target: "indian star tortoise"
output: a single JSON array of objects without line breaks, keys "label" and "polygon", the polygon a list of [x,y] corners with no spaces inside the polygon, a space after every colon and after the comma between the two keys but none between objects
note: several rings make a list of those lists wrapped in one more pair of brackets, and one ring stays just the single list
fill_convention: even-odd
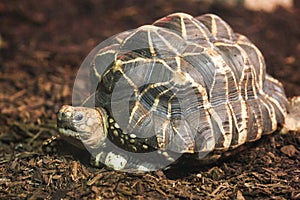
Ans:
[{"label": "indian star tortoise", "polygon": [[269,134],[277,130],[277,125],[283,123],[287,114],[288,102],[282,84],[277,80],[266,74],[265,62],[261,52],[246,36],[234,32],[228,24],[219,17],[213,14],[206,14],[196,17],[183,13],[175,13],[158,20],[151,25],[145,25],[133,30],[125,31],[111,38],[104,48],[96,49],[89,56],[90,79],[95,88],[94,92],[90,97],[95,104],[91,106],[75,106],[63,105],[58,114],[58,129],[61,135],[79,139],[91,153],[93,158],[93,164],[98,166],[102,163],[116,170],[127,170],[148,171],[166,168],[172,164],[182,155],[190,155],[195,157],[195,162],[214,162],[225,152],[229,152],[244,144],[258,140],[265,134]]}]

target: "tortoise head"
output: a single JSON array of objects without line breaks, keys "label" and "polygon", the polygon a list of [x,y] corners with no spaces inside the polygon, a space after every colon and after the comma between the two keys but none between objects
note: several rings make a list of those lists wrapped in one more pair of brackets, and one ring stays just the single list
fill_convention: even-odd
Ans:
[{"label": "tortoise head", "polygon": [[87,148],[95,149],[105,144],[105,140],[107,137],[107,129],[108,125],[107,120],[107,115],[104,109],[100,108],[76,107],[65,105],[61,107],[58,113],[58,130],[61,135],[77,139],[81,141]]}]

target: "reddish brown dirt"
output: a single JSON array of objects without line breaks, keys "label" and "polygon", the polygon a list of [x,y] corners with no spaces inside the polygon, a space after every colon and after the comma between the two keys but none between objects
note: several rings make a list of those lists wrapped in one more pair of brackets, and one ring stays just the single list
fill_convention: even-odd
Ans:
[{"label": "reddish brown dirt", "polygon": [[84,1],[76,0],[67,1],[49,0],[40,1],[34,0],[23,1],[1,0],[0,5],[0,132],[0,199],[7,199],[158,199],[300,199],[300,134],[291,132],[285,135],[277,134],[262,140],[249,149],[227,160],[204,168],[186,169],[140,174],[130,174],[94,168],[89,165],[84,150],[71,151],[69,146],[63,142],[52,143],[58,151],[49,153],[42,149],[42,143],[52,135],[56,135],[56,113],[61,105],[71,103],[72,86],[78,68],[84,58],[94,46],[108,37],[119,32],[146,24],[170,13],[178,11],[186,12],[196,16],[208,12],[216,13],[230,23],[234,29],[248,36],[263,51],[267,64],[267,71],[283,83],[289,97],[300,95],[300,9],[288,11],[280,8],[273,13],[253,12],[240,7],[230,7],[205,4],[200,1],[167,1],[163,0],[145,1],[130,0],[125,2],[103,0],[99,1],[89,0]]}]

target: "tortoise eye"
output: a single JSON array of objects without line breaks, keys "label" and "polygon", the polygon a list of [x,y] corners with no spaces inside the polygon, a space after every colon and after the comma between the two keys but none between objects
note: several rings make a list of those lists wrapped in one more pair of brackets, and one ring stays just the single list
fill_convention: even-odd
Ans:
[{"label": "tortoise eye", "polygon": [[76,113],[74,117],[74,120],[77,121],[81,121],[83,118],[84,117],[82,113]]}]

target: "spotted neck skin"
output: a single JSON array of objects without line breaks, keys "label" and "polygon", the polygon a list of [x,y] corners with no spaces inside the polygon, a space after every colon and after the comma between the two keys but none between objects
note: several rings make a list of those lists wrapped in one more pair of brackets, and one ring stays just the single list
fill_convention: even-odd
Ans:
[{"label": "spotted neck skin", "polygon": [[100,108],[76,107],[65,105],[58,111],[58,130],[62,136],[65,136],[78,139],[84,144],[86,148],[95,149],[100,147],[105,146],[105,141],[107,137],[108,124],[107,119],[107,115],[104,109]]},{"label": "spotted neck skin", "polygon": [[155,135],[151,137],[147,138],[141,138],[137,137],[137,135],[131,133],[125,134],[122,130],[117,123],[113,118],[109,117],[108,120],[108,137],[110,141],[119,147],[125,150],[132,152],[136,152],[141,153],[155,151],[155,150],[158,146],[157,141],[157,139]]}]

